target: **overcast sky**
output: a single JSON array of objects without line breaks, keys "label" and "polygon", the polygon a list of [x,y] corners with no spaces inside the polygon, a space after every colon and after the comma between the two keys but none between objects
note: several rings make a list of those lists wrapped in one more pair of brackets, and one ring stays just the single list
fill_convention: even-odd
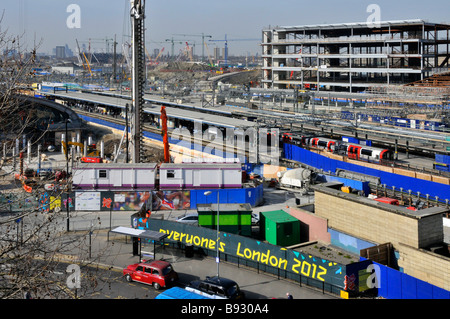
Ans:
[{"label": "overcast sky", "polygon": [[[381,20],[425,19],[431,22],[450,23],[450,11],[449,0],[333,0],[304,1],[300,0],[230,0],[226,1],[208,0],[146,0],[146,45],[150,53],[155,48],[165,47],[167,53],[172,47],[166,39],[195,42],[195,53],[201,55],[201,36],[185,36],[177,34],[199,35],[203,33],[217,40],[225,39],[225,33],[228,39],[260,39],[262,30],[270,26],[285,26],[328,23],[365,22],[373,12],[367,12],[367,8],[371,3],[379,6]],[[0,26],[2,31],[8,30],[9,35],[23,35],[22,43],[26,43],[30,49],[35,41],[42,44],[37,52],[49,53],[58,45],[68,45],[73,51],[76,47],[76,38],[81,43],[87,43],[91,37],[91,47],[100,50],[106,50],[106,41],[96,39],[117,38],[120,46],[130,33],[129,0],[16,0],[10,1],[2,0],[0,6],[4,16]],[[256,40],[249,41],[228,41],[229,54],[260,54],[261,50]],[[75,12],[67,10],[72,3],[80,7],[79,27],[68,28],[67,21]],[[211,52],[213,47],[225,45],[221,42],[207,42]],[[182,46],[178,43],[175,48],[176,55]]]}]

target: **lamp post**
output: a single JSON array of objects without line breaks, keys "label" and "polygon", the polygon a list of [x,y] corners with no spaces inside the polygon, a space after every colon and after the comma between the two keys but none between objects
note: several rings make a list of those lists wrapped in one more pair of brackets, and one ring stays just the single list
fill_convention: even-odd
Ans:
[{"label": "lamp post", "polygon": [[69,232],[69,223],[70,225],[69,216],[69,188],[68,184],[69,176],[69,171],[68,152],[68,141],[69,143],[68,134],[68,122],[72,122],[67,117],[65,120],[65,140],[66,150],[65,154],[66,164],[66,209],[67,213],[66,226],[66,231]]},{"label": "lamp post", "polygon": [[[217,216],[216,241],[216,254],[217,272],[217,276],[219,279],[219,260],[220,262],[219,253],[219,190],[217,190]],[[207,196],[213,193],[211,191],[207,191],[203,193],[205,194],[203,195]]]}]

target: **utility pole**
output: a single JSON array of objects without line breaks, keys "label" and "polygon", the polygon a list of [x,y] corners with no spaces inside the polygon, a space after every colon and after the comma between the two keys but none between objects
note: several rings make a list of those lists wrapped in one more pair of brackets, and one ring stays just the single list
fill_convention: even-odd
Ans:
[{"label": "utility pole", "polygon": [[116,41],[116,34],[114,37],[113,54],[113,84],[115,85],[117,81],[116,82],[117,73],[117,69],[116,52],[116,48],[118,43]]},{"label": "utility pole", "polygon": [[144,88],[143,86],[145,82],[145,49],[144,45],[145,41],[144,29],[145,11],[145,0],[130,0],[131,6],[132,36],[132,116],[133,118],[131,130],[132,148],[132,162],[137,163],[141,162],[141,149],[142,135],[141,120],[142,110],[144,103]]}]

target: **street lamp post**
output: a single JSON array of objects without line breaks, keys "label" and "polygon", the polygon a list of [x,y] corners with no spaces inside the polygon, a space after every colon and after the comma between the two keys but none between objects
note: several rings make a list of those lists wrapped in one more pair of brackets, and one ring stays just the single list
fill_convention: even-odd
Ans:
[{"label": "street lamp post", "polygon": [[68,134],[68,122],[70,122],[70,119],[66,118],[65,121],[65,142],[64,140],[66,147],[65,151],[66,167],[66,209],[67,213],[66,226],[66,231],[69,232],[69,223],[70,225],[69,216],[69,182],[68,184],[69,176],[69,172],[68,151],[68,141],[69,143]]},{"label": "street lamp post", "polygon": [[[219,195],[219,190],[217,190],[217,219],[216,238],[216,254],[217,272],[217,276],[219,279],[219,264],[220,260],[219,255],[219,200],[220,202]],[[207,196],[211,194],[213,193],[211,191],[207,191],[203,193],[205,194],[203,195]]]}]

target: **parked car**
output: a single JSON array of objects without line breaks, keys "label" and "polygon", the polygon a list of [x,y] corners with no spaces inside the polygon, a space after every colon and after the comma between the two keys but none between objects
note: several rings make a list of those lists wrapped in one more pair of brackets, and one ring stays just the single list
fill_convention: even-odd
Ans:
[{"label": "parked car", "polygon": [[162,260],[154,260],[133,264],[126,267],[123,271],[123,275],[125,276],[126,280],[130,282],[135,281],[151,285],[156,289],[160,289],[162,287],[166,287],[173,286],[178,280],[178,275],[170,263]]},{"label": "parked car", "polygon": [[177,222],[189,224],[194,225],[198,225],[198,214],[188,214],[181,216],[176,219]]},{"label": "parked car", "polygon": [[185,289],[192,292],[214,299],[245,299],[245,294],[240,289],[237,283],[233,280],[221,277],[216,276],[212,277],[208,277],[204,280],[196,280],[191,282]]}]

